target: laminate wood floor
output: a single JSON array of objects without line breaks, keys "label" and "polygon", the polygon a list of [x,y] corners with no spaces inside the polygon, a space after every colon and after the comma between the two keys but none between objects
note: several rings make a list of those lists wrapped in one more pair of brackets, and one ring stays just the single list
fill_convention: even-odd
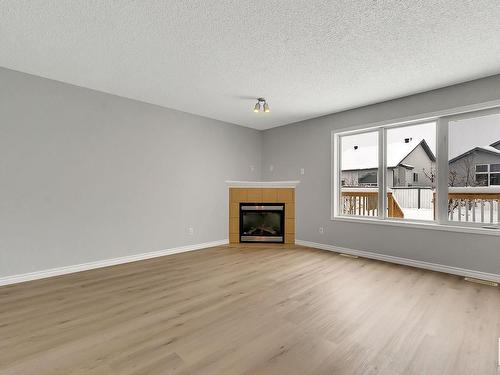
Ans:
[{"label": "laminate wood floor", "polygon": [[500,292],[498,288],[467,283],[459,277],[376,261],[341,257],[334,253],[295,246],[279,248],[225,246],[8,286],[0,288],[0,374],[287,374],[482,375],[496,375],[500,324]]}]

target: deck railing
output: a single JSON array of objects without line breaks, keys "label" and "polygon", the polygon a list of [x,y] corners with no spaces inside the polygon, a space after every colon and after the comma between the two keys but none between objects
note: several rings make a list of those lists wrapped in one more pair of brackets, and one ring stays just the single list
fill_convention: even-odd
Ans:
[{"label": "deck railing", "polygon": [[[342,188],[341,193],[341,208],[343,214],[362,216],[378,216],[378,188]],[[387,192],[387,201],[388,217],[404,218],[403,212],[392,192]]]},{"label": "deck railing", "polygon": [[[448,217],[450,221],[467,222],[482,224],[500,224],[500,186],[496,187],[449,187],[448,200]],[[341,193],[341,212],[346,215],[367,216],[378,216],[378,188],[356,188],[342,188]],[[405,216],[402,208],[392,191],[387,191],[387,216],[394,218],[404,218]],[[434,213],[434,219],[436,219],[436,194],[434,191],[431,203]],[[427,219],[430,220],[432,216]]]},{"label": "deck railing", "polygon": [[[481,223],[486,224],[496,224],[500,223],[500,187],[449,187],[448,202],[448,215],[450,221]],[[436,211],[434,206],[434,216]]]}]

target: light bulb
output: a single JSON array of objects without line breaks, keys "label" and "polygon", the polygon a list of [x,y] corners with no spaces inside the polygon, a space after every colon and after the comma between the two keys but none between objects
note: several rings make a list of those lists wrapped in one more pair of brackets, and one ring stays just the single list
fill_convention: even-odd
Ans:
[{"label": "light bulb", "polygon": [[256,113],[258,113],[260,110],[260,104],[261,103],[257,102],[254,107],[253,111]]},{"label": "light bulb", "polygon": [[264,103],[264,112],[266,112],[266,113],[270,112],[270,109],[268,104],[266,103],[268,102]]}]

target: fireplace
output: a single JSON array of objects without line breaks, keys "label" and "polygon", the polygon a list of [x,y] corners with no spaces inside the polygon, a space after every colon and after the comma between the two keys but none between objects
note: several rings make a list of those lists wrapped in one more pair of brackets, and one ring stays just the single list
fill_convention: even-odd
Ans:
[{"label": "fireplace", "polygon": [[285,203],[240,203],[240,223],[239,228],[240,238],[240,242],[246,243],[253,242],[261,242],[284,243],[284,233]]}]

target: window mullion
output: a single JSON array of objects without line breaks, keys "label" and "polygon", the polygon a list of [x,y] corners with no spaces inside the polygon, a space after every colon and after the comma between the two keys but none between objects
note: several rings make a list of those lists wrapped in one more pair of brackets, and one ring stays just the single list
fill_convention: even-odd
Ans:
[{"label": "window mullion", "polygon": [[436,220],[440,224],[448,224],[448,176],[449,172],[448,159],[448,118],[439,118],[436,125],[437,137],[437,150],[436,155],[437,159],[436,168],[437,181],[436,182],[436,190],[434,195],[437,201],[434,203]]},{"label": "window mullion", "polygon": [[335,174],[334,175],[334,180],[332,183],[334,187],[334,191],[333,208],[334,216],[341,215],[341,182],[340,184],[341,178],[341,162],[342,152],[341,154],[342,146],[342,137],[338,135],[332,135],[334,139],[334,145],[333,153],[334,157],[333,161]]},{"label": "window mullion", "polygon": [[387,216],[387,201],[386,197],[387,193],[386,168],[386,154],[386,129],[382,127],[383,128],[379,128],[379,137],[378,141],[379,147],[378,180],[378,207],[380,208],[378,211],[378,217],[381,219],[385,219]]}]

